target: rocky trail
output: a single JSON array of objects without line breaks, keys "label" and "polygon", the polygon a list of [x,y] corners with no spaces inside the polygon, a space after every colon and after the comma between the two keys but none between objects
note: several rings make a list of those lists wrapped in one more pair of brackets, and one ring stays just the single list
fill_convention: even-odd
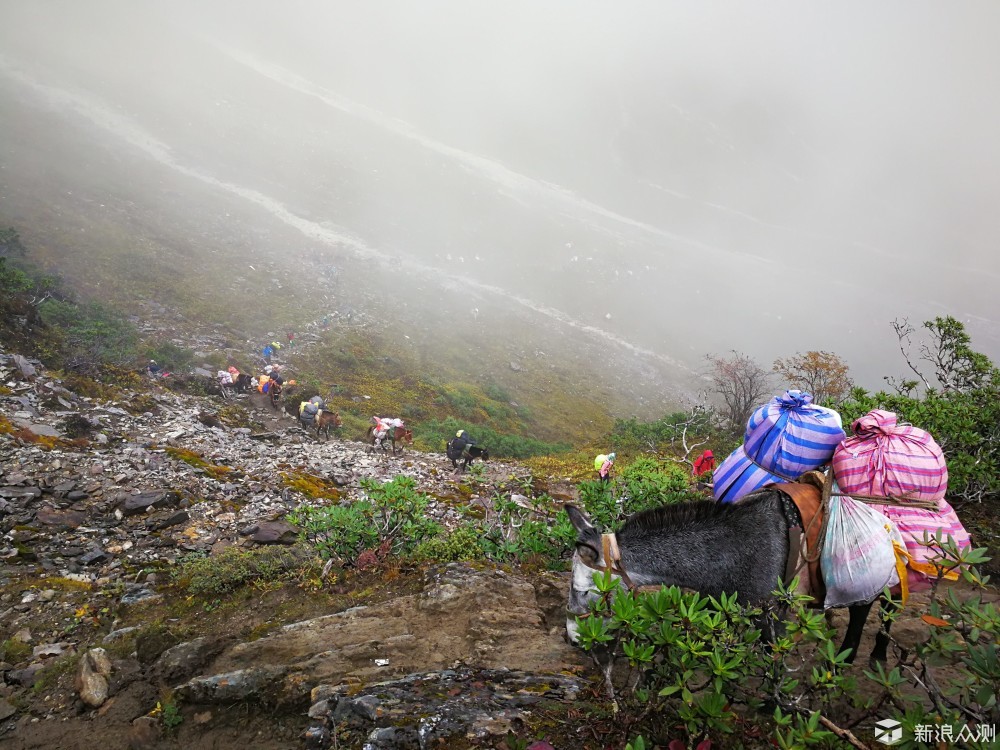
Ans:
[{"label": "rocky trail", "polygon": [[[448,528],[469,508],[488,513],[498,488],[528,480],[528,471],[515,463],[489,461],[480,477],[456,476],[444,454],[373,455],[365,444],[341,435],[322,442],[255,394],[232,400],[180,393],[158,380],[147,388],[102,398],[80,395],[35,362],[0,351],[0,748],[90,749],[96,738],[109,749],[214,748],[407,750],[413,748],[602,748],[593,721],[613,731],[599,687],[600,680],[584,655],[566,644],[563,630],[569,574],[502,569],[486,564],[406,565],[405,561],[366,566],[360,558],[332,574],[299,539],[287,516],[298,507],[364,498],[363,480],[410,476],[430,499],[428,514]],[[222,560],[229,550],[279,550],[304,571],[297,579],[241,588],[218,598],[188,595],[176,575],[189,559]],[[917,605],[897,619],[892,635],[906,649],[928,637]],[[547,490],[557,503],[573,498],[574,487],[549,480]],[[841,634],[846,626],[846,610],[830,613]],[[875,629],[869,625],[860,652],[870,652]]]},{"label": "rocky trail", "polygon": [[428,513],[446,526],[460,517],[458,508],[490,503],[489,481],[526,473],[517,465],[491,462],[478,482],[456,477],[445,456],[407,451],[400,456],[371,454],[363,443],[337,437],[321,443],[287,415],[272,410],[255,394],[235,402],[250,426],[226,425],[227,403],[215,396],[186,396],[159,386],[112,401],[80,396],[35,363],[0,353],[0,558],[0,628],[4,644],[0,690],[0,748],[89,748],[97,735],[108,747],[275,748],[331,747],[331,726],[366,748],[456,747],[455,741],[487,746],[524,722],[538,704],[570,702],[588,685],[577,676],[585,662],[562,639],[566,576],[547,574],[526,575],[454,563],[380,576],[357,570],[355,580],[250,592],[242,602],[193,611],[170,594],[172,573],[186,554],[219,555],[226,549],[269,545],[301,550],[286,514],[303,504],[332,502],[302,494],[288,478],[319,480],[342,500],[361,497],[359,481],[407,475],[432,499]]}]

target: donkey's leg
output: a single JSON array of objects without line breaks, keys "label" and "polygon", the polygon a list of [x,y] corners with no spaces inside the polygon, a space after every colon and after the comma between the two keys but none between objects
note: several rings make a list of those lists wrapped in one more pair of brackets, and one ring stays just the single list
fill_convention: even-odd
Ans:
[{"label": "donkey's leg", "polygon": [[891,625],[891,620],[887,616],[896,611],[896,604],[889,600],[880,597],[880,610],[879,614],[880,624],[880,629],[876,635],[875,642],[870,658],[870,664],[877,662],[885,663],[887,659],[887,649],[890,639],[889,632]]},{"label": "donkey's leg", "polygon": [[850,653],[846,661],[847,664],[852,664],[857,654],[864,626],[870,611],[873,601],[866,604],[860,604],[849,607],[849,621],[846,633],[840,648],[839,653],[849,649]]},{"label": "donkey's leg", "polygon": [[613,681],[614,657],[612,651],[606,647],[601,646],[594,648],[591,652],[591,657],[594,663],[602,674],[605,690],[608,698],[612,704],[613,710],[616,714],[618,710],[616,692]]}]

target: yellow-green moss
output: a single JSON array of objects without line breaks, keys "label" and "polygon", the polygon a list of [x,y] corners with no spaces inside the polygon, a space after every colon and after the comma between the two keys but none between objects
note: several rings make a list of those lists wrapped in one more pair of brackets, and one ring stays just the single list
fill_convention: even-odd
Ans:
[{"label": "yellow-green moss", "polygon": [[40,588],[55,589],[69,592],[78,591],[76,592],[93,591],[93,585],[88,581],[82,581],[74,579],[61,577],[51,577],[38,580],[35,585]]},{"label": "yellow-green moss", "polygon": [[231,467],[212,464],[197,452],[187,449],[170,446],[165,449],[168,455],[193,467],[201,469],[211,476],[217,479],[223,478],[233,470]]},{"label": "yellow-green moss", "polygon": [[316,499],[339,500],[342,493],[336,485],[320,477],[299,471],[289,471],[280,474],[285,485],[310,498]]},{"label": "yellow-green moss", "polygon": [[6,661],[15,664],[28,657],[32,652],[32,646],[28,643],[12,638],[3,641],[0,645],[0,661]]}]

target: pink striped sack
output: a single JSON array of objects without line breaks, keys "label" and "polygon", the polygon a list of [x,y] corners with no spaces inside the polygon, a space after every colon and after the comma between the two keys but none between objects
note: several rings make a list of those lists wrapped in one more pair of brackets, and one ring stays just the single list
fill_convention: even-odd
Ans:
[{"label": "pink striped sack", "polygon": [[[948,474],[942,451],[929,433],[917,427],[898,424],[895,413],[880,410],[874,410],[852,423],[853,437],[845,439],[836,449],[832,463],[833,473],[841,492],[850,495],[866,495],[894,499],[903,506],[871,506],[897,524],[911,558],[909,574],[911,587],[922,588],[927,575],[932,575],[934,569],[926,561],[939,556],[935,550],[924,543],[925,532],[929,537],[939,530],[945,535],[950,535],[960,548],[970,547],[970,539],[952,507],[944,498],[947,488]],[[905,506],[908,500],[935,501],[938,511]]]}]

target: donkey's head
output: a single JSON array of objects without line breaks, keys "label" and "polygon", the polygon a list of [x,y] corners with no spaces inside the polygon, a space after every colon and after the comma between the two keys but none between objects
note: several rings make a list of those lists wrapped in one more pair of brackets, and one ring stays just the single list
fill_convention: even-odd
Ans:
[{"label": "donkey's head", "polygon": [[605,567],[601,532],[589,520],[586,515],[575,506],[567,504],[564,508],[577,532],[576,546],[572,563],[572,577],[567,608],[567,634],[571,642],[577,643],[577,630],[576,617],[586,615],[590,610],[590,603],[599,597],[593,578],[595,573]]}]

